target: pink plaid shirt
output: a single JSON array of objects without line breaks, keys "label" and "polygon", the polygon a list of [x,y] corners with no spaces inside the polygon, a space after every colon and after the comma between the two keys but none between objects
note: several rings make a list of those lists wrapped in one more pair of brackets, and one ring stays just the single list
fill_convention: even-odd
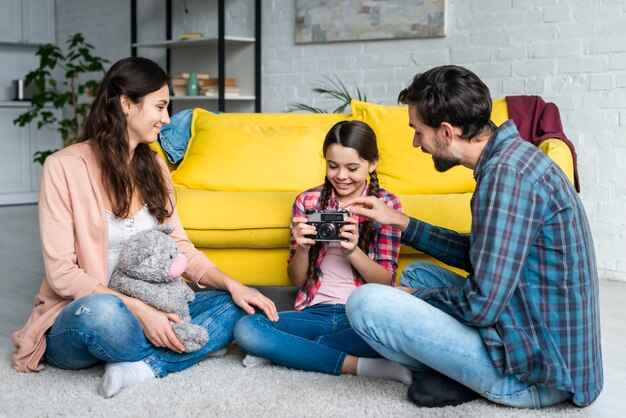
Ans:
[{"label": "pink plaid shirt", "polygon": [[[373,223],[376,234],[369,246],[368,256],[387,269],[390,276],[390,286],[395,284],[397,266],[401,243],[401,233],[399,229],[377,223]],[[316,271],[320,280],[314,283],[308,282],[300,289],[295,301],[295,310],[301,310],[310,306],[321,284],[323,273],[320,269],[320,265],[327,252],[326,244],[321,250],[316,263]],[[292,212],[292,217],[304,217],[306,209],[317,209],[323,188],[322,185],[302,192],[298,195],[293,205]],[[381,188],[379,192],[379,199],[386,204],[397,210],[402,211],[401,203],[396,196]],[[339,210],[339,204],[333,191],[330,197],[328,205],[325,209],[330,210]],[[297,245],[292,235],[290,246],[289,263],[294,256]],[[354,280],[357,287],[363,284],[355,275]],[[293,223],[289,226],[293,229]],[[368,193],[366,188],[364,193]],[[361,217],[360,222],[364,221]]]}]

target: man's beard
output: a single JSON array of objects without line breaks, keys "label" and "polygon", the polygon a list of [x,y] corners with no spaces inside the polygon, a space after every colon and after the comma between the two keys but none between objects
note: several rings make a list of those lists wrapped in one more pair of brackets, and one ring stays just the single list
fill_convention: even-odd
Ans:
[{"label": "man's beard", "polygon": [[438,155],[432,154],[432,161],[433,159],[435,169],[440,172],[444,172],[456,166],[461,164],[460,159],[455,157],[445,155],[446,149],[447,148],[443,145],[443,141],[436,136],[435,145]]},{"label": "man's beard", "polygon": [[457,158],[448,157],[434,156],[433,154],[432,158],[434,165],[435,169],[440,172],[445,172],[452,168],[461,164],[460,160]]}]

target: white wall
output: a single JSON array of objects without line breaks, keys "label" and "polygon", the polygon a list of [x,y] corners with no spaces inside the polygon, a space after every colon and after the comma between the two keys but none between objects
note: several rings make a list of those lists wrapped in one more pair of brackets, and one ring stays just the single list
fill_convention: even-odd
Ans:
[{"label": "white wall", "polygon": [[82,33],[87,41],[95,47],[94,54],[107,59],[112,63],[120,59],[130,55],[130,2],[126,0],[56,0],[56,38],[61,48],[65,48],[68,37],[78,32]]},{"label": "white wall", "polygon": [[[291,101],[306,102],[315,105],[323,105],[311,95],[311,88],[328,76],[338,75],[347,86],[358,86],[366,91],[369,101],[393,105],[398,94],[414,74],[442,64],[460,64],[477,73],[489,86],[494,98],[520,94],[538,95],[560,106],[565,132],[576,146],[583,199],[593,230],[601,278],[626,281],[626,119],[626,12],[623,0],[603,0],[596,2],[583,0],[447,0],[447,36],[443,38],[294,45],[294,0],[263,0],[263,112],[282,112]],[[129,54],[130,23],[128,3],[122,0],[104,2],[92,0],[57,0],[57,39],[62,40],[70,33],[82,30],[101,55],[116,60]],[[187,4],[195,9],[192,17],[176,21],[185,31],[211,30],[212,24],[208,19],[199,18],[203,1],[188,0]],[[227,22],[236,26],[251,17],[239,7],[230,7]],[[196,29],[189,19],[194,19],[206,28]],[[177,10],[182,0],[174,2]]]}]

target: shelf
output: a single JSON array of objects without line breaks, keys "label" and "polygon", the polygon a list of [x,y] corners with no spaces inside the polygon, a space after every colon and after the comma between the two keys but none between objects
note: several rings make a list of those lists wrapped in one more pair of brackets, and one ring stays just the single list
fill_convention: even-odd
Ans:
[{"label": "shelf", "polygon": [[[206,37],[208,38],[203,38],[183,40],[171,40],[147,43],[133,43],[132,47],[149,48],[159,48],[182,47],[207,46],[208,45],[217,45],[218,41],[218,37]],[[226,43],[234,43],[253,44],[256,39],[248,37],[227,36],[224,38]]]},{"label": "shelf", "polygon": [[[209,21],[215,16],[217,27],[212,26],[208,29],[199,27],[195,30],[199,33],[206,33],[204,37],[184,40],[176,39],[173,30],[173,0],[166,0],[165,32],[162,36],[156,35],[157,40],[139,42],[137,36],[138,17],[137,8],[138,0],[131,0],[131,56],[138,56],[138,49],[142,49],[147,53],[149,49],[162,49],[164,54],[157,52],[165,61],[164,70],[169,74],[198,72],[207,73],[219,80],[218,90],[224,95],[198,96],[172,96],[170,100],[170,112],[200,105],[223,112],[227,111],[227,102],[230,110],[236,109],[239,113],[261,111],[261,0],[249,0],[248,8],[252,6],[254,10],[251,19],[246,18],[245,22],[254,22],[254,35],[244,32],[238,32],[248,36],[227,36],[225,32],[227,0],[203,1],[205,7],[198,13],[203,13]],[[227,78],[237,79],[237,90],[240,94],[230,94],[224,83]],[[186,30],[191,34],[194,30],[185,26]],[[159,36],[165,39],[158,40]],[[149,4],[143,6],[149,8]]]},{"label": "shelf", "polygon": [[0,101],[0,107],[22,107],[27,108],[31,106],[31,101],[29,100],[24,100],[20,101],[16,100],[2,100],[4,101]]},{"label": "shelf", "polygon": [[[197,96],[171,96],[169,100],[192,101],[217,100],[218,100],[218,95],[211,96],[199,95]],[[226,100],[241,101],[253,101],[257,98],[253,95],[232,95],[226,94],[225,97]]]}]

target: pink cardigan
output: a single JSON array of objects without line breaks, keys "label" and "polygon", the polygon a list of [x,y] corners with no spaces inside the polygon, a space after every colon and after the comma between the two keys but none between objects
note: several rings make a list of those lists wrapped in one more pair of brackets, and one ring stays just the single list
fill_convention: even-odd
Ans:
[{"label": "pink cardigan", "polygon": [[[44,368],[40,363],[46,348],[45,334],[64,307],[74,300],[90,294],[99,282],[106,286],[108,282],[108,227],[103,202],[94,174],[94,159],[89,140],[65,148],[48,157],[43,167],[39,198],[40,233],[45,273],[39,292],[35,299],[33,312],[22,329],[13,333],[12,338],[17,351],[13,354],[13,366],[18,372],[39,371]],[[214,264],[189,241],[175,210],[172,215],[163,222],[175,226],[172,236],[189,261],[185,277],[197,282]],[[160,157],[154,156],[159,162],[173,195],[173,188],[168,170]]]}]

